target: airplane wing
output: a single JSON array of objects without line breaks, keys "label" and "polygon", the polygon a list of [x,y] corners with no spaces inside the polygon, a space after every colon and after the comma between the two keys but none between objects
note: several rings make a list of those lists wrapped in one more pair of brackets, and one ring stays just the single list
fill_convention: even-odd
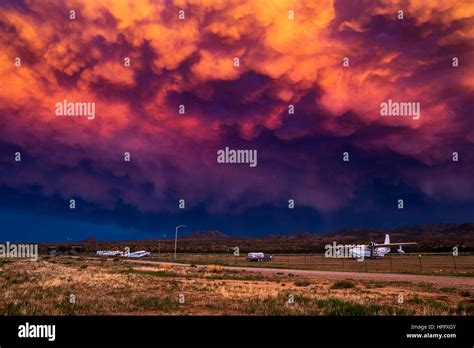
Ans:
[{"label": "airplane wing", "polygon": [[393,247],[407,245],[416,245],[419,243],[413,242],[408,242],[404,243],[397,243],[381,244],[377,244],[373,246],[374,248],[389,247]]}]

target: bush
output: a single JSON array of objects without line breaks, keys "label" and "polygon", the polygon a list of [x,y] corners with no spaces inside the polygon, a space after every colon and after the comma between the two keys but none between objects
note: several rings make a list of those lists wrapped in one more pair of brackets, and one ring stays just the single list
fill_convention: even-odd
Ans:
[{"label": "bush", "polygon": [[346,280],[340,280],[342,281],[338,281],[332,284],[331,289],[343,289],[354,288],[355,286],[355,285],[352,281]]},{"label": "bush", "polygon": [[294,282],[295,287],[296,286],[303,287],[307,286],[311,284],[312,283],[306,280],[300,280],[302,281],[298,281]]},{"label": "bush", "polygon": [[470,316],[474,315],[474,301],[464,301],[457,304],[457,313],[463,315],[470,315]]}]

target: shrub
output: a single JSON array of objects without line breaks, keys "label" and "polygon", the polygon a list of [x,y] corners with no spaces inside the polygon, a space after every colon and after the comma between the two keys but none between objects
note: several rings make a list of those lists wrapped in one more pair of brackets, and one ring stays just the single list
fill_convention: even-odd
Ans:
[{"label": "shrub", "polygon": [[460,314],[470,315],[470,316],[474,315],[474,301],[470,300],[472,301],[463,301],[457,304],[457,313]]},{"label": "shrub", "polygon": [[303,287],[307,286],[311,284],[312,283],[306,280],[300,280],[302,281],[298,281],[294,282],[294,285],[297,286]]},{"label": "shrub", "polygon": [[340,280],[342,281],[338,281],[332,284],[331,289],[343,289],[354,288],[355,286],[355,285],[352,281],[346,280]]}]

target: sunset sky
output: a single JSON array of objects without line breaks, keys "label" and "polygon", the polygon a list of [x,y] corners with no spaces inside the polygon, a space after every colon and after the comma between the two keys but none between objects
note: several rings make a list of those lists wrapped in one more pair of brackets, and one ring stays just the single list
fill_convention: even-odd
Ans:
[{"label": "sunset sky", "polygon": [[[399,0],[290,0],[286,1],[242,0],[120,0],[56,1],[1,0],[0,11],[0,240],[80,240],[92,235],[100,239],[136,239],[172,235],[177,224],[188,224],[187,232],[216,229],[230,235],[254,236],[300,232],[328,232],[341,227],[371,226],[390,227],[436,222],[473,222],[474,212],[474,2],[470,0],[403,1]],[[217,151],[225,148],[258,150],[258,166],[217,163]],[[389,100],[421,103],[421,118],[380,116],[380,104]],[[95,118],[56,116],[55,105],[64,101],[95,103]],[[69,199],[76,199],[76,209],[69,209]],[[288,199],[295,200],[295,209],[288,209]],[[185,209],[179,209],[178,200],[185,199]],[[398,199],[404,200],[404,209],[397,209]],[[130,162],[123,161],[125,151],[131,154]],[[343,162],[343,152],[348,152],[351,160]],[[15,161],[15,152],[21,152],[21,162]],[[288,105],[294,105],[294,114],[288,114]],[[180,104],[185,106],[185,115],[178,112]],[[452,160],[454,151],[460,156],[458,162]],[[343,58],[349,58],[349,66],[343,67]],[[128,56],[131,67],[123,66]],[[241,66],[233,66],[237,56]]]}]

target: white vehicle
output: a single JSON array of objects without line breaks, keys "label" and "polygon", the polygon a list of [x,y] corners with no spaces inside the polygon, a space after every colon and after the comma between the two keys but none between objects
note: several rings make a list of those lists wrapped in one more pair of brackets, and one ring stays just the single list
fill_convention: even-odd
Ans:
[{"label": "white vehicle", "polygon": [[97,255],[106,256],[117,256],[134,258],[138,258],[150,256],[150,252],[143,250],[130,253],[128,253],[121,251],[109,251],[106,250],[102,251],[97,251]]},{"label": "white vehicle", "polygon": [[96,251],[97,255],[106,256],[123,256],[124,253],[121,251],[110,251],[105,250],[101,251]]},{"label": "white vehicle", "polygon": [[397,252],[401,254],[405,253],[402,248],[403,245],[418,245],[414,242],[398,243],[391,243],[389,234],[385,234],[385,240],[383,244],[379,244],[371,241],[368,245],[363,245],[360,247],[356,247],[349,250],[351,257],[358,258],[364,257],[367,258],[379,258],[383,257],[391,251],[391,247],[395,247],[398,246]]},{"label": "white vehicle", "polygon": [[272,256],[270,255],[265,255],[264,253],[260,252],[250,252],[252,253],[248,253],[247,258],[248,261],[263,262],[272,260]]},{"label": "white vehicle", "polygon": [[134,258],[140,258],[150,256],[150,252],[149,252],[142,250],[143,251],[139,251],[131,253],[124,255],[125,257]]}]

